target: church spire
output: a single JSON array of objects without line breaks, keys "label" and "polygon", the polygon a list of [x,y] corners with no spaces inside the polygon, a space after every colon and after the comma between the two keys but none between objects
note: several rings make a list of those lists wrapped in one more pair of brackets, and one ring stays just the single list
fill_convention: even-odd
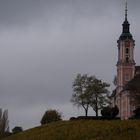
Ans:
[{"label": "church spire", "polygon": [[125,7],[125,20],[122,25],[123,26],[122,33],[120,37],[121,40],[130,39],[132,39],[133,38],[130,32],[130,25],[127,19],[128,13],[128,7],[127,2],[126,0]]},{"label": "church spire", "polygon": [[127,6],[127,2],[126,0],[125,7],[126,5],[125,10],[125,20],[127,20],[127,14],[128,10]]}]

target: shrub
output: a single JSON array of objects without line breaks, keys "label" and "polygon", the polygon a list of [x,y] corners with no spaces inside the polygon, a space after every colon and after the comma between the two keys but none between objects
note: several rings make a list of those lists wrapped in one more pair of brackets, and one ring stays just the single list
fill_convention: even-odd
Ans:
[{"label": "shrub", "polygon": [[74,118],[76,117],[71,117],[70,120],[104,120],[105,118],[101,116],[95,117],[97,116],[77,116],[79,117]]},{"label": "shrub", "polygon": [[140,108],[138,108],[133,111],[134,115],[134,118],[140,118]]},{"label": "shrub", "polygon": [[84,116],[79,116],[75,119],[80,120],[102,120],[104,118],[101,116],[97,116],[99,117],[93,116],[86,116],[88,117]]},{"label": "shrub", "polygon": [[115,107],[111,108],[111,114],[112,112],[111,117],[114,118],[118,115],[119,111],[118,107],[115,105]]},{"label": "shrub", "polygon": [[101,110],[101,114],[104,118],[109,119],[113,119],[118,115],[119,111],[118,107],[116,106],[112,108],[108,106],[109,107],[105,107]]},{"label": "shrub", "polygon": [[74,117],[72,117],[68,120],[76,120],[76,118]]},{"label": "shrub", "polygon": [[107,106],[109,107],[105,107],[101,110],[101,114],[103,117],[108,119],[111,118],[111,107]]},{"label": "shrub", "polygon": [[58,121],[62,120],[62,118],[61,113],[55,110],[47,110],[43,116],[41,120],[41,125],[43,125],[49,123]]},{"label": "shrub", "polygon": [[17,126],[12,129],[13,134],[18,133],[23,131],[22,127]]}]

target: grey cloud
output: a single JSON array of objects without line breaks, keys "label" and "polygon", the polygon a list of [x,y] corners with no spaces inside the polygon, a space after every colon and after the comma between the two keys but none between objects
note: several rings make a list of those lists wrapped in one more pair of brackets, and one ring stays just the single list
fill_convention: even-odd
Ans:
[{"label": "grey cloud", "polygon": [[18,25],[20,27],[18,28],[27,26],[30,24],[34,24],[38,22],[42,22],[44,21],[46,25],[50,22],[57,20],[67,20],[70,22],[74,22],[74,20],[81,18],[88,18],[86,19],[94,18],[98,18],[98,16],[106,16],[104,12],[109,12],[106,14],[110,14],[109,9],[113,9],[113,5],[114,1],[109,0],[105,1],[101,0],[100,1],[94,0],[95,1],[87,0],[88,1],[82,0],[57,0],[39,0],[41,1],[35,0],[8,0],[1,0],[0,3],[0,23],[2,27],[11,27],[16,26],[17,29]]}]

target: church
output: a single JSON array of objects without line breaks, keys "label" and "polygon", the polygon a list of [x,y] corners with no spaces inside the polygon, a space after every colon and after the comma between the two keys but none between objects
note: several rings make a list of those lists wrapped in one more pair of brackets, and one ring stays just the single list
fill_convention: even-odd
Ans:
[{"label": "church", "polygon": [[133,92],[130,92],[130,87],[134,87],[140,90],[140,66],[136,66],[135,59],[134,61],[134,56],[135,40],[134,40],[132,35],[130,32],[130,25],[127,18],[127,2],[126,4],[125,15],[125,19],[122,25],[122,33],[119,38],[117,42],[118,52],[118,59],[116,67],[117,65],[116,87],[111,96],[111,105],[112,107],[116,105],[119,109],[119,112],[118,117],[122,118],[121,119],[121,120],[125,120],[132,116],[133,116],[133,112],[137,107],[136,105],[132,104],[131,100],[133,100],[130,95]]}]

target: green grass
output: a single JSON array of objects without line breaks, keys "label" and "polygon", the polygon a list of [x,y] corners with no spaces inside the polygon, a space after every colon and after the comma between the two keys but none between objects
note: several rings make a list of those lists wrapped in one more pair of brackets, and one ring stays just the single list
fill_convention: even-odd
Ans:
[{"label": "green grass", "polygon": [[21,132],[21,133],[10,136],[2,140],[140,140],[140,121],[136,120],[121,121],[88,121],[82,120],[80,121],[63,121],[42,126],[34,128]]}]

